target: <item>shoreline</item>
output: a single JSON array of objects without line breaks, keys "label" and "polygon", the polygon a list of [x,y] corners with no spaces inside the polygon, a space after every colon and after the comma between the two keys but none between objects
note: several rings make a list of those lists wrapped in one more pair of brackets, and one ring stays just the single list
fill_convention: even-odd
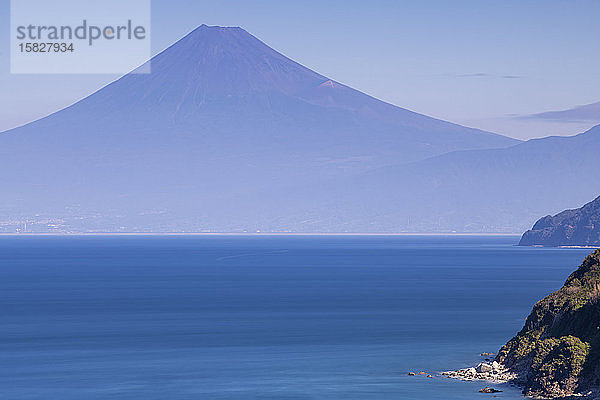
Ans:
[{"label": "shoreline", "polygon": [[159,232],[155,233],[141,232],[95,232],[53,233],[49,232],[47,233],[0,233],[0,236],[11,236],[15,237],[36,236],[468,236],[505,237],[520,236],[520,234],[514,233],[304,233],[282,232],[185,232]]},{"label": "shoreline", "polygon": [[[524,388],[524,371],[513,371],[501,364],[494,361],[490,363],[481,363],[476,366],[452,371],[446,371],[439,373],[443,377],[460,381],[469,382],[479,381],[497,385],[507,384],[523,390]],[[600,388],[593,388],[585,393],[576,393],[567,396],[547,398],[543,397],[531,397],[523,394],[523,398],[547,399],[552,400],[574,400],[578,399],[593,400],[600,400]]]},{"label": "shoreline", "polygon": [[496,384],[502,384],[507,383],[516,385],[520,375],[501,364],[495,361],[490,362],[481,362],[475,367],[470,367],[458,370],[441,372],[441,375],[450,379],[454,379],[462,381],[484,381]]},{"label": "shoreline", "polygon": [[580,246],[574,245],[570,246],[557,246],[557,248],[576,249],[596,249],[600,248],[600,246]]}]

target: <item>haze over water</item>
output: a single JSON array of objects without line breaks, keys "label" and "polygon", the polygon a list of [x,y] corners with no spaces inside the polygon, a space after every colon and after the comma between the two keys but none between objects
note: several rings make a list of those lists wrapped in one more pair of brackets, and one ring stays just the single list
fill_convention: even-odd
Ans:
[{"label": "haze over water", "polygon": [[[477,364],[481,352],[495,351],[519,330],[535,302],[559,287],[590,250],[580,249],[515,248],[518,237],[412,236],[251,236],[132,237],[0,237],[0,353],[0,399],[296,399],[480,399],[483,382],[467,383],[440,378],[408,377],[408,371],[438,372]],[[505,399],[521,399],[519,391],[506,385],[494,385],[505,391],[498,396]]]}]

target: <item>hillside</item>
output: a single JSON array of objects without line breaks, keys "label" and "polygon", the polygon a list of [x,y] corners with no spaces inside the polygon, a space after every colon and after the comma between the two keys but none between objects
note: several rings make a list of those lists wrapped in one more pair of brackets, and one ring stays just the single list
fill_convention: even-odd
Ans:
[{"label": "hillside", "polygon": [[536,222],[532,229],[524,233],[520,241],[519,245],[524,246],[539,245],[546,246],[600,246],[600,197],[578,209],[571,210],[567,210],[553,216],[547,216],[542,218]]},{"label": "hillside", "polygon": [[436,232],[523,232],[532,226],[535,221],[550,210],[562,211],[572,204],[582,204],[597,195],[600,179],[595,166],[600,148],[600,125],[580,134],[570,137],[551,137],[532,140],[506,148],[494,149],[458,151],[411,163],[376,169],[353,177],[335,180],[326,186],[317,187],[307,193],[321,193],[325,200],[318,204],[300,192],[296,194],[295,210],[314,203],[313,214],[320,214],[319,207],[335,208],[341,226],[349,229],[365,220],[385,231]]},{"label": "hillside", "polygon": [[526,396],[560,397],[587,391],[600,385],[600,331],[598,327],[600,320],[600,251],[599,249],[585,259],[581,266],[569,276],[563,287],[537,303],[528,317],[522,330],[501,349],[496,360],[519,374]]}]

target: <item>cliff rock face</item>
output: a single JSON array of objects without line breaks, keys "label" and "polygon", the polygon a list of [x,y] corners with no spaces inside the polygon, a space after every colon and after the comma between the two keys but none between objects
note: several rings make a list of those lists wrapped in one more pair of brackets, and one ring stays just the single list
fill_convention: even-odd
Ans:
[{"label": "cliff rock face", "polygon": [[586,258],[581,266],[571,274],[562,288],[538,302],[528,317],[522,330],[501,349],[496,360],[518,374],[524,389],[524,393],[529,396],[556,397],[566,396],[587,390],[600,384],[600,251],[597,250]]},{"label": "cliff rock face", "polygon": [[519,245],[524,246],[536,245],[551,246],[600,246],[600,196],[593,201],[585,205],[579,209],[564,211],[554,216],[547,216],[537,221],[531,230],[525,232],[520,241]]}]

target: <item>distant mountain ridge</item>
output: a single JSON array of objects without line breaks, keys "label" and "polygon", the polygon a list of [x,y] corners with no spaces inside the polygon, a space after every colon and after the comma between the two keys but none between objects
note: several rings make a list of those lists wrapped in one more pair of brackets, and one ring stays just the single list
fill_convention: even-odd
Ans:
[{"label": "distant mountain ridge", "polygon": [[600,247],[600,197],[578,209],[564,211],[554,216],[549,215],[538,220],[535,224],[532,229],[524,233],[520,241],[519,245],[524,246],[539,245],[546,246],[596,246]]},{"label": "distant mountain ridge", "polygon": [[[415,162],[371,170],[359,175],[329,183],[327,188],[314,188],[310,193],[330,193],[322,203],[337,210],[336,220],[332,223],[348,230],[358,218],[364,219],[386,232],[502,232],[511,233],[524,232],[542,215],[551,210],[561,211],[571,204],[581,204],[597,195],[600,179],[595,166],[600,148],[600,125],[580,134],[570,137],[550,137],[532,140],[505,148],[457,151]],[[311,201],[297,193],[298,199],[293,207],[299,210]],[[317,208],[305,214],[314,215],[320,213]]]}]

